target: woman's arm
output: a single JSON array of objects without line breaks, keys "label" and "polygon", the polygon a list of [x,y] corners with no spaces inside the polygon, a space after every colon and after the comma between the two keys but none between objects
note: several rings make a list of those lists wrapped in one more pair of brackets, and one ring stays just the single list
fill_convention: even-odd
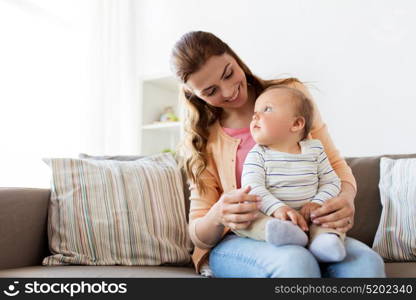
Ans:
[{"label": "woman's arm", "polygon": [[213,247],[222,238],[223,234],[227,227],[234,229],[245,229],[254,220],[260,207],[260,198],[255,195],[249,195],[250,187],[225,193],[220,196],[219,179],[215,172],[210,160],[206,169],[203,173],[201,177],[207,187],[206,192],[202,195],[195,184],[191,184],[189,223],[189,231],[191,239],[195,246],[202,249],[208,249]]},{"label": "woman's arm", "polygon": [[223,194],[219,200],[213,205],[205,216],[197,219],[190,223],[190,231],[191,239],[198,248],[205,249],[209,249],[215,246],[222,237],[226,227],[234,229],[246,229],[255,218],[257,217],[261,202],[259,197],[255,195],[249,195],[250,187],[246,187]]},{"label": "woman's arm", "polygon": [[225,227],[220,223],[218,221],[216,217],[217,213],[214,212],[214,207],[212,207],[205,216],[201,217],[190,222],[189,229],[191,239],[196,247],[203,249],[209,249],[213,247],[219,240],[222,236]]},{"label": "woman's arm", "polygon": [[213,167],[213,162],[209,158],[207,167],[203,172],[201,176],[206,188],[205,192],[202,196],[195,183],[190,183],[190,200],[189,223],[189,231],[190,237],[195,246],[202,249],[212,248],[221,237],[224,230],[224,226],[218,222],[218,211],[217,213],[215,204],[220,197],[219,178]]}]

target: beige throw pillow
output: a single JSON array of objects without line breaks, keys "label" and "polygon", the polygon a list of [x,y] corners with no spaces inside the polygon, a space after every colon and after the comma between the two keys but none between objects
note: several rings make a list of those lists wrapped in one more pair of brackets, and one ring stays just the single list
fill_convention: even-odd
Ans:
[{"label": "beige throw pillow", "polygon": [[43,260],[43,265],[63,265],[68,264],[91,265],[140,265],[185,264],[189,263],[192,246],[187,229],[183,191],[183,185],[180,171],[172,154],[166,153],[147,157],[132,161],[100,160],[65,158],[47,158],[43,159],[52,169],[51,199],[49,208],[48,227],[49,246],[52,254]]},{"label": "beige throw pillow", "polygon": [[416,261],[416,181],[416,159],[399,159],[381,158],[380,163],[380,179],[379,186],[381,202],[383,207],[380,221],[374,241],[373,245],[373,249],[379,253],[382,257],[389,261]]}]

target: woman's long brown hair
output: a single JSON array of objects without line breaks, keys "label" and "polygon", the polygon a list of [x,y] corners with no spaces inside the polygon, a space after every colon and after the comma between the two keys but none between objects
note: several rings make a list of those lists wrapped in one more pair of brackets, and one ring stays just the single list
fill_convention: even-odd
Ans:
[{"label": "woman's long brown hair", "polygon": [[[272,85],[287,85],[294,82],[300,82],[295,78],[291,78],[272,80],[264,80],[254,75],[246,65],[227,44],[213,34],[208,32],[198,31],[193,31],[185,34],[177,41],[172,50],[171,59],[171,64],[173,71],[176,76],[182,83],[186,83],[190,75],[196,72],[204,65],[207,60],[213,56],[227,54],[233,57],[245,73],[248,88],[251,88],[255,99],[268,87]],[[198,190],[202,194],[207,190],[201,176],[207,166],[207,153],[206,148],[209,135],[209,128],[215,121],[219,119],[222,113],[222,108],[215,107],[210,105],[203,100],[199,98],[190,91],[182,87],[180,91],[180,100],[184,102],[185,106],[184,133],[184,139],[181,144],[180,151],[182,158],[181,164],[184,168],[187,176],[192,182],[196,184]]]}]

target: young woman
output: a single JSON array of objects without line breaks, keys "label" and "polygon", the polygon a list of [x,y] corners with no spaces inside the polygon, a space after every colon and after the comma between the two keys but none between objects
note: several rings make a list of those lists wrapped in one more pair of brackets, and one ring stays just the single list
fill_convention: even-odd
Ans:
[{"label": "young woman", "polygon": [[[208,266],[216,277],[384,277],[384,263],[380,256],[366,245],[352,238],[347,238],[345,244],[347,255],[342,262],[327,264],[319,264],[309,251],[303,247],[291,245],[277,247],[263,242],[241,237],[231,233],[230,229],[243,229],[248,227],[258,214],[261,200],[258,196],[249,194],[250,188],[240,189],[240,180],[243,162],[248,152],[255,143],[250,134],[249,126],[252,118],[256,98],[264,89],[273,84],[281,84],[300,90],[311,98],[310,93],[300,81],[294,78],[278,80],[263,80],[254,75],[230,47],[214,35],[207,32],[196,31],[184,34],[173,48],[171,58],[172,66],[175,74],[183,84],[181,92],[188,112],[185,119],[185,137],[183,145],[184,167],[191,184],[191,202],[189,228],[191,238],[195,246],[193,261],[198,272]],[[354,217],[354,198],[356,194],[356,182],[349,167],[340,155],[332,141],[314,102],[314,118],[310,138],[319,139],[323,145],[333,168],[342,181],[340,195],[328,201],[320,208],[312,212],[312,222],[345,232],[352,228]]]}]

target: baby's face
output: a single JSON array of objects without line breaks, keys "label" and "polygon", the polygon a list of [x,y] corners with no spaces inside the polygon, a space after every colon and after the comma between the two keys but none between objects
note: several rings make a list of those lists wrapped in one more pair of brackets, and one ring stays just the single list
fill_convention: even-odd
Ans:
[{"label": "baby's face", "polygon": [[296,117],[293,103],[290,92],[285,89],[275,88],[277,89],[272,89],[260,95],[257,99],[255,105],[255,111],[250,126],[251,133],[256,143],[266,146],[285,141],[293,134],[290,130]]}]

